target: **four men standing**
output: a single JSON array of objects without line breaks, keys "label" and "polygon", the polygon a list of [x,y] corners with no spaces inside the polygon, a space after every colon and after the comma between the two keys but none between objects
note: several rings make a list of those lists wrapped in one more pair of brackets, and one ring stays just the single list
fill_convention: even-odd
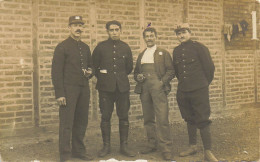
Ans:
[{"label": "four men standing", "polygon": [[[75,157],[85,160],[91,160],[92,158],[85,154],[85,148],[83,140],[88,122],[88,115],[90,94],[89,83],[88,81],[94,73],[97,79],[96,89],[99,91],[99,103],[101,115],[101,129],[103,141],[103,146],[98,155],[103,157],[110,153],[111,116],[114,108],[114,104],[116,104],[116,111],[119,119],[120,149],[121,154],[130,157],[136,156],[127,146],[129,126],[128,114],[130,107],[129,93],[130,87],[128,76],[133,71],[133,57],[130,47],[124,42],[120,40],[121,28],[121,24],[117,21],[109,21],[106,25],[106,27],[109,38],[97,45],[93,52],[92,59],[89,47],[84,43],[80,39],[84,23],[81,16],[70,16],[69,23],[70,37],[58,45],[54,52],[52,67],[52,79],[57,100],[60,107],[59,113],[60,119],[59,144],[60,160],[65,161],[69,159],[70,154]],[[158,145],[161,151],[164,160],[172,160],[171,151],[172,143],[170,131],[168,115],[169,109],[167,96],[171,90],[170,82],[176,75],[179,81],[177,95],[177,100],[182,116],[187,123],[190,147],[185,151],[180,153],[180,156],[185,156],[193,154],[197,152],[196,143],[196,129],[200,129],[202,139],[205,151],[205,159],[210,161],[217,160],[211,152],[211,139],[209,125],[211,122],[209,119],[210,112],[208,87],[214,76],[214,66],[207,47],[199,43],[190,40],[190,30],[188,24],[184,24],[177,27],[175,31],[178,38],[181,44],[174,49],[173,54],[173,63],[169,52],[156,46],[157,33],[155,29],[151,27],[147,28],[143,31],[143,37],[146,43],[147,47],[143,52],[139,54],[134,71],[134,78],[137,82],[135,92],[139,94],[141,99],[144,119],[144,125],[147,133],[148,143],[148,147],[140,153],[146,154],[156,151]],[[73,145],[70,149],[70,141]]]}]

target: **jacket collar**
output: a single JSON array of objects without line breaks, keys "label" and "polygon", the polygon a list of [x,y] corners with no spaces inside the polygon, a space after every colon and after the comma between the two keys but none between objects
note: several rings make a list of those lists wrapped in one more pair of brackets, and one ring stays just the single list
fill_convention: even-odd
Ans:
[{"label": "jacket collar", "polygon": [[78,40],[78,41],[74,39],[70,36],[68,37],[69,41],[70,41],[74,43],[78,43],[82,41],[80,40]]},{"label": "jacket collar", "polygon": [[190,38],[188,41],[180,43],[182,44],[180,45],[185,45],[189,44],[193,42]]},{"label": "jacket collar", "polygon": [[118,40],[113,40],[110,38],[109,37],[107,41],[110,43],[114,44],[118,44],[121,40],[120,39]]}]

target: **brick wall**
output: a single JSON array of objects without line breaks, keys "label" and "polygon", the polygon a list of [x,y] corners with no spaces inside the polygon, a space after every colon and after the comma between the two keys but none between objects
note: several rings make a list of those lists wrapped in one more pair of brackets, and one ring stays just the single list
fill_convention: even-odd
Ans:
[{"label": "brick wall", "polygon": [[18,0],[16,1],[0,2],[0,45],[0,130],[5,129],[13,130],[11,129],[16,128],[32,127],[34,122],[33,118],[34,112],[32,104],[32,53],[31,49],[32,49],[31,12],[31,5],[30,1],[26,0]]},{"label": "brick wall", "polygon": [[[209,48],[216,67],[215,78],[210,87],[210,98],[213,114],[217,111],[223,111],[223,104],[228,109],[242,104],[255,102],[254,98],[256,84],[260,90],[259,74],[260,64],[260,53],[254,51],[251,41],[251,25],[245,37],[240,35],[230,42],[225,41],[222,33],[224,22],[234,23],[242,18],[251,23],[250,8],[246,4],[254,0],[245,0],[130,0],[65,0],[5,0],[0,2],[0,91],[0,130],[6,130],[14,128],[20,128],[31,127],[35,125],[43,126],[54,125],[58,124],[58,107],[56,103],[50,74],[52,57],[55,46],[60,42],[68,37],[69,33],[67,26],[69,16],[78,14],[82,15],[86,23],[84,35],[82,40],[90,46],[92,51],[99,41],[107,40],[107,34],[105,28],[105,22],[115,19],[122,23],[122,40],[129,44],[132,50],[135,61],[139,53],[146,47],[142,37],[142,31],[149,23],[158,30],[158,40],[157,44],[172,53],[173,48],[179,44],[173,31],[174,25],[184,21],[190,23],[193,39],[201,42]],[[142,125],[142,113],[139,95],[133,93],[135,82],[131,73],[130,78],[131,85],[130,96],[131,103],[130,118],[132,127]],[[91,82],[91,98],[89,120],[98,125],[100,118],[98,99],[98,94],[95,88],[96,81],[94,77]],[[180,115],[175,98],[177,81],[175,78],[172,82],[172,91],[169,95],[170,115],[170,121],[180,120]],[[116,113],[113,113],[113,124],[117,123]],[[260,92],[256,97],[260,99]]]},{"label": "brick wall", "polygon": [[255,99],[255,95],[254,70],[254,51],[252,50],[230,50],[226,52],[226,101],[227,107],[236,106],[242,104],[253,103]]}]

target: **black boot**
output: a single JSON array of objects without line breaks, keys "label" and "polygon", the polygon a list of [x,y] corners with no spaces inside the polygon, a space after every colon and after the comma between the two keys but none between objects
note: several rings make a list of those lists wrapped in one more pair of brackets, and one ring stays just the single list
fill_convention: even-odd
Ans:
[{"label": "black boot", "polygon": [[120,140],[120,153],[124,155],[129,157],[133,157],[137,155],[136,154],[128,148],[127,144],[128,134],[129,126],[128,122],[120,122],[119,124]]},{"label": "black boot", "polygon": [[205,127],[200,129],[200,132],[204,148],[204,159],[207,161],[213,162],[218,161],[214,155],[211,151],[211,138],[210,127],[208,126]]},{"label": "black boot", "polygon": [[188,122],[187,123],[187,127],[189,139],[189,147],[188,149],[181,152],[179,156],[181,156],[182,157],[191,155],[197,153],[197,145],[196,147],[197,139],[197,129],[196,125],[192,124]]},{"label": "black boot", "polygon": [[101,122],[101,129],[103,141],[103,148],[99,151],[98,155],[99,157],[103,157],[110,153],[111,148],[110,145],[110,139],[111,127],[110,122]]}]

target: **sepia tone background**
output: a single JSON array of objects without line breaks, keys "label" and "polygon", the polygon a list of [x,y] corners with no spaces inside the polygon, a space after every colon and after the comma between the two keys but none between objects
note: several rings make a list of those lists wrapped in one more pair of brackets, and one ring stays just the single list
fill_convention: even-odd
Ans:
[{"label": "sepia tone background", "polygon": [[[50,72],[53,53],[55,46],[69,36],[68,25],[68,17],[72,15],[82,15],[85,22],[85,32],[82,40],[93,50],[97,43],[107,38],[105,23],[110,20],[119,20],[122,24],[122,40],[129,44],[132,50],[135,62],[138,54],[146,47],[142,38],[142,31],[149,23],[158,30],[158,45],[166,49],[171,53],[173,49],[179,43],[173,31],[175,24],[182,22],[188,22],[191,27],[193,39],[201,42],[208,47],[216,67],[215,77],[210,87],[210,100],[212,108],[212,117],[217,118],[228,113],[232,113],[234,109],[241,108],[245,105],[258,103],[260,99],[260,53],[258,40],[252,40],[252,11],[256,11],[258,20],[260,16],[260,3],[254,0],[0,0],[0,134],[15,130],[38,127],[58,126],[58,108],[54,95]],[[131,88],[130,98],[131,102],[130,117],[131,126],[142,126],[142,111],[139,96],[133,92],[135,82],[130,74]],[[225,39],[223,33],[223,27],[225,23],[236,24],[245,19],[249,24],[245,36],[241,33],[237,34],[230,42]],[[95,77],[91,82],[91,97],[89,121],[95,123],[99,123],[100,117],[98,105],[98,96],[95,87]],[[176,77],[172,82],[173,91],[168,96],[170,108],[170,122],[182,120],[175,99],[177,81]],[[260,23],[257,21],[258,37],[260,32]],[[114,117],[113,122],[115,126],[118,118]]]}]

